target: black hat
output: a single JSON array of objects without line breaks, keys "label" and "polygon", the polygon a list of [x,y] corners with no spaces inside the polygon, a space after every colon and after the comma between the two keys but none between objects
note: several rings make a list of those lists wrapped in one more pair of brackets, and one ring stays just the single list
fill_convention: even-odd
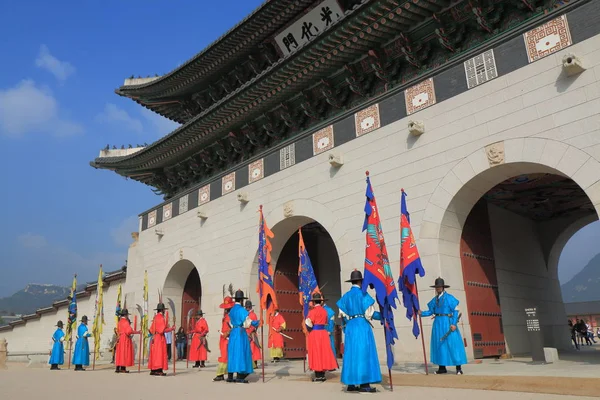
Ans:
[{"label": "black hat", "polygon": [[450,287],[449,285],[445,285],[445,282],[443,278],[439,277],[435,280],[435,281],[434,285],[429,287],[435,288],[438,287],[448,288]]},{"label": "black hat", "polygon": [[321,293],[316,292],[312,294],[312,296],[311,301],[315,302],[317,301],[321,302],[327,300],[326,298],[321,295]]},{"label": "black hat", "polygon": [[88,318],[85,314],[83,317],[82,315],[81,322],[88,322]]},{"label": "black hat", "polygon": [[122,310],[121,309],[120,316],[128,316],[129,314],[127,309],[126,308]]},{"label": "black hat", "polygon": [[363,278],[362,273],[358,270],[355,269],[351,274],[350,279],[345,282],[354,282],[363,280]]},{"label": "black hat", "polygon": [[158,303],[158,304],[155,310],[158,311],[164,311],[166,308],[164,303]]},{"label": "black hat", "polygon": [[199,316],[203,316],[204,314],[202,310],[200,308],[197,312],[198,317]]},{"label": "black hat", "polygon": [[245,304],[245,308],[248,309],[252,308],[253,306],[252,302],[250,301],[252,300],[246,300]]},{"label": "black hat", "polygon": [[56,325],[57,327],[62,328],[63,328],[63,324],[62,320],[59,320]]},{"label": "black hat", "polygon": [[243,291],[238,289],[235,293],[234,298],[234,299],[236,302],[242,300],[249,299],[246,297],[244,297],[244,295]]}]

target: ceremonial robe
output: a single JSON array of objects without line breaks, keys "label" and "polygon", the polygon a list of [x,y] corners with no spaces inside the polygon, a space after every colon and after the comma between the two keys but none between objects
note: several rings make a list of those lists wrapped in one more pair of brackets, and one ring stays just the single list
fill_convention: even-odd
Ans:
[{"label": "ceremonial robe", "polygon": [[318,303],[308,314],[305,323],[308,327],[313,329],[309,333],[307,342],[308,348],[308,353],[309,369],[318,372],[335,370],[338,366],[332,350],[329,335],[326,329],[329,320],[327,311]]},{"label": "ceremonial robe", "polygon": [[[262,356],[257,334],[257,327],[252,325],[246,330],[249,338],[252,356],[252,360],[255,361],[261,360]],[[254,311],[250,309],[249,316],[252,321],[259,321]]]},{"label": "ceremonial robe", "polygon": [[326,305],[323,305],[323,308],[327,311],[328,321],[326,328],[326,329],[329,334],[330,342],[334,357],[338,357],[336,355],[335,343],[334,339],[335,323],[335,313],[333,309]]},{"label": "ceremonial robe", "polygon": [[175,328],[167,328],[166,322],[163,313],[158,313],[154,318],[149,331],[152,335],[148,365],[148,367],[151,371],[156,370],[168,370],[168,359],[166,346],[167,346],[164,333],[172,331]]},{"label": "ceremonial robe", "polygon": [[[439,297],[434,297],[428,304],[428,311],[422,311],[422,317],[435,316],[433,324],[430,342],[430,357],[432,363],[442,366],[455,366],[467,364],[466,354],[461,334],[457,326],[459,312],[456,308],[460,302],[456,298],[447,292],[443,292]],[[446,333],[450,331],[450,325],[456,325],[456,330],[452,332],[443,340],[442,339]]]},{"label": "ceremonial robe", "polygon": [[118,326],[118,341],[116,346],[115,359],[115,365],[118,367],[134,366],[134,348],[131,336],[134,332],[127,318],[121,317]]},{"label": "ceremonial robe", "polygon": [[205,338],[209,331],[208,325],[206,319],[200,318],[196,323],[193,331],[193,335],[190,348],[189,355],[189,361],[207,361],[207,351],[205,342],[207,338]]},{"label": "ceremonial robe", "polygon": [[228,373],[250,374],[254,371],[253,366],[252,355],[246,329],[252,325],[258,327],[258,321],[253,321],[249,318],[248,311],[238,303],[233,306],[229,313],[231,329],[227,352],[228,355],[227,364]]},{"label": "ceremonial robe", "polygon": [[279,313],[272,317],[270,326],[269,335],[268,347],[271,349],[270,352],[272,358],[283,358],[283,352],[284,342],[283,337],[278,330],[284,330],[286,327],[286,322],[282,315]]},{"label": "ceremonial robe", "polygon": [[64,365],[64,343],[63,345],[65,335],[64,331],[60,328],[58,328],[52,336],[53,344],[50,358],[48,363],[51,365],[57,364],[58,365]]},{"label": "ceremonial robe", "polygon": [[359,286],[355,285],[337,302],[342,317],[346,321],[345,332],[345,340],[341,378],[342,383],[349,385],[356,385],[376,383],[381,381],[381,373],[374,336],[369,320],[373,319],[380,320],[380,313],[374,311],[373,305],[375,301],[371,296],[363,292]]},{"label": "ceremonial robe", "polygon": [[88,331],[88,326],[82,323],[78,326],[77,335],[77,340],[75,346],[72,363],[76,365],[88,366],[90,358],[89,351],[89,346],[88,339],[91,335]]},{"label": "ceremonial robe", "polygon": [[225,364],[228,362],[228,338],[231,330],[229,313],[223,317],[222,322],[221,333],[219,342],[220,354],[218,361]]}]

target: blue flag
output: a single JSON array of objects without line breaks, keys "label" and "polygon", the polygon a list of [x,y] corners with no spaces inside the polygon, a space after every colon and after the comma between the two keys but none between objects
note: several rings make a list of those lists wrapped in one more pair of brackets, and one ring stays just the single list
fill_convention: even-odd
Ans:
[{"label": "blue flag", "polygon": [[[298,274],[299,280],[299,291],[300,303],[303,307],[303,314],[305,320],[309,311],[309,304],[314,292],[320,293],[319,289],[312,265],[305,246],[301,230],[299,230],[299,258],[300,258]],[[305,324],[303,323],[303,331],[305,328]]]}]

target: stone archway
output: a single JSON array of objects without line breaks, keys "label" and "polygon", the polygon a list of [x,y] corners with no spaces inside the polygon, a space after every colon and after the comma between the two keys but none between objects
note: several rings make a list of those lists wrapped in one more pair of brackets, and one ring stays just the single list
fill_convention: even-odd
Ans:
[{"label": "stone archway", "polygon": [[[527,353],[528,343],[525,334],[523,308],[525,303],[540,305],[545,345],[560,348],[568,346],[568,338],[563,338],[565,317],[557,274],[558,256],[567,239],[584,225],[598,218],[598,210],[600,203],[600,163],[588,154],[564,143],[540,138],[519,138],[491,144],[476,151],[456,165],[443,179],[431,197],[425,211],[419,237],[419,244],[430,275],[443,276],[452,287],[452,291],[461,300],[468,348],[473,349],[476,341],[480,350],[483,345],[504,348],[503,340],[496,341],[481,339],[487,335],[467,321],[475,316],[489,318],[486,326],[499,325],[502,337],[506,336],[506,350],[514,354]],[[573,183],[587,199],[589,215],[564,215],[562,219],[557,219],[530,223],[492,205],[488,211],[474,206],[494,188],[512,178],[531,174],[540,174]],[[481,291],[478,295],[491,299],[495,290],[500,312],[477,310],[469,300],[473,295],[471,285]],[[475,281],[469,275],[473,268],[481,269],[484,283]],[[487,234],[480,234],[482,217],[492,225]],[[514,268],[518,265],[525,269],[524,263],[538,266],[535,273]],[[484,237],[488,238],[487,246],[480,244]],[[479,221],[479,226],[474,228],[473,221]],[[520,259],[516,254],[520,252],[524,256]],[[486,295],[482,292],[485,288],[490,292]],[[493,322],[494,317],[499,320],[499,324]],[[476,255],[473,246],[481,253]],[[477,210],[478,218],[472,218]],[[531,247],[523,247],[526,241]],[[486,355],[474,353],[476,357]]]}]

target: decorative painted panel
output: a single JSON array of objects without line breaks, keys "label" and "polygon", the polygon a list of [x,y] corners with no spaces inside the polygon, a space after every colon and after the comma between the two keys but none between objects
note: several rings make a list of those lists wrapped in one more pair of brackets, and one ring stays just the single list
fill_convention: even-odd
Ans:
[{"label": "decorative painted panel", "polygon": [[252,183],[257,181],[263,178],[264,176],[264,161],[265,160],[261,159],[249,164],[248,169],[248,177],[249,183]]},{"label": "decorative painted panel", "polygon": [[201,205],[209,202],[210,200],[210,184],[199,189],[198,204],[199,205]]},{"label": "decorative painted panel", "polygon": [[561,16],[525,33],[524,38],[529,62],[533,62],[567,47],[571,45],[572,41],[567,19],[566,15]]},{"label": "decorative painted panel", "polygon": [[280,170],[282,170],[291,166],[295,164],[295,143],[293,143],[288,146],[280,150]]},{"label": "decorative painted panel", "polygon": [[189,195],[186,194],[179,199],[179,214],[182,214],[188,211],[188,203]]},{"label": "decorative painted panel", "polygon": [[405,90],[405,98],[407,115],[409,115],[435,104],[436,100],[433,78],[430,78]]},{"label": "decorative painted panel", "polygon": [[494,54],[493,50],[489,50],[469,60],[464,63],[465,70],[468,88],[470,89],[495,78],[498,77]]},{"label": "decorative painted panel", "polygon": [[154,210],[148,214],[148,228],[155,226],[157,221],[157,210]]},{"label": "decorative painted panel", "polygon": [[313,134],[313,155],[316,155],[326,151],[334,147],[334,141],[333,126],[332,125],[320,130]]},{"label": "decorative painted panel", "polygon": [[356,135],[357,137],[370,132],[377,129],[381,126],[379,109],[379,105],[375,104],[360,111],[355,114],[355,119]]},{"label": "decorative painted panel", "polygon": [[163,213],[162,220],[165,221],[171,218],[172,216],[172,204],[174,203],[168,203],[163,206]]},{"label": "decorative painted panel", "polygon": [[222,195],[224,195],[231,192],[235,190],[235,174],[234,172],[227,175],[222,178]]}]

